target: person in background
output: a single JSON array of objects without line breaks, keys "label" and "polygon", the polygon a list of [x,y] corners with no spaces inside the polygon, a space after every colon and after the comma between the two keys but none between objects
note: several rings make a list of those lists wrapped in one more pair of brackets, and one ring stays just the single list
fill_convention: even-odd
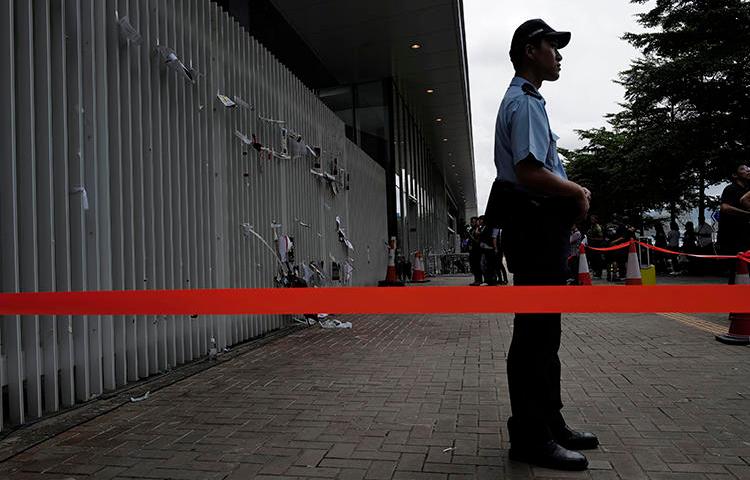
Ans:
[{"label": "person in background", "polygon": [[468,231],[469,247],[469,259],[471,271],[474,276],[474,281],[469,285],[474,286],[480,286],[483,280],[481,263],[482,253],[479,244],[478,217],[471,217]]},{"label": "person in background", "polygon": [[[593,214],[590,219],[591,223],[586,236],[591,247],[600,248],[604,246],[604,232],[597,216]],[[595,278],[601,278],[604,264],[603,253],[592,250],[586,253],[591,265],[592,272]]]},{"label": "person in background", "polygon": [[570,246],[570,250],[568,259],[569,267],[569,275],[568,284],[577,284],[579,261],[579,249],[583,239],[583,235],[576,224],[574,224],[571,229],[569,242]]},{"label": "person in background", "polygon": [[688,221],[685,226],[685,231],[683,235],[683,240],[682,251],[686,253],[695,253],[697,249],[697,235],[695,231],[693,221]]},{"label": "person in background", "polygon": [[[721,255],[735,255],[750,249],[750,168],[745,163],[737,166],[731,177],[732,183],[725,188],[722,193],[720,210],[718,240]],[[734,284],[736,269],[736,260],[731,260],[726,263],[729,271],[729,283]]]},{"label": "person in background", "polygon": [[480,248],[482,256],[481,264],[485,282],[489,286],[493,286],[497,285],[497,275],[496,270],[497,266],[496,247],[496,239],[495,235],[496,229],[490,226],[486,225],[484,216],[479,216],[479,236]]},{"label": "person in background", "polygon": [[[657,222],[654,227],[655,230],[654,243],[655,247],[666,249],[667,247],[667,239],[662,222]],[[668,273],[666,263],[667,261],[666,254],[659,252],[653,252],[654,262],[657,272],[658,273]]]},{"label": "person in background", "polygon": [[713,227],[708,224],[704,219],[699,224],[697,232],[697,238],[698,250],[700,254],[710,255],[714,253],[713,237],[714,231]]},{"label": "person in background", "polygon": [[497,266],[496,271],[498,274],[498,283],[501,285],[508,285],[508,275],[507,271],[503,262],[502,237],[502,230],[498,227],[493,228],[493,242],[495,249],[495,254],[497,262]]},{"label": "person in background", "polygon": [[[702,255],[714,255],[715,251],[713,241],[713,237],[714,229],[706,222],[705,217],[701,219],[697,232],[697,252]],[[710,260],[698,260],[697,264],[698,268],[698,273],[701,275],[705,275],[709,273],[714,263]]]},{"label": "person in background", "polygon": [[[667,249],[674,251],[679,251],[680,241],[680,232],[676,221],[672,220],[670,223],[670,229],[667,235]],[[679,271],[677,256],[672,255],[670,259],[672,274],[677,274]]]},{"label": "person in background", "polygon": [[[608,275],[607,280],[613,282],[624,281],[626,276],[626,269],[628,254],[628,249],[623,248],[608,253]],[[626,223],[615,220],[609,230],[610,232],[608,246],[614,246],[623,244],[635,238],[635,229]]]},{"label": "person in background", "polygon": [[[682,252],[690,254],[696,254],[698,249],[697,239],[697,235],[695,231],[693,221],[688,221],[685,226],[685,231],[683,235],[683,239]],[[687,265],[687,270],[689,274],[693,275],[697,273],[697,259],[690,257],[686,257]]]}]

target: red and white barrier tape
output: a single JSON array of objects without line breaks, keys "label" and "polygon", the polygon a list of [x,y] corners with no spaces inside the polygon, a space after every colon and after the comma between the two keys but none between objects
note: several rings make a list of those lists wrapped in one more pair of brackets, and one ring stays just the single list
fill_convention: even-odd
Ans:
[{"label": "red and white barrier tape", "polygon": [[674,251],[651,245],[647,243],[636,240],[631,240],[631,241],[613,246],[600,248],[601,247],[596,247],[586,246],[586,249],[601,252],[606,252],[618,250],[629,247],[633,243],[638,244],[646,248],[651,250],[674,255],[679,255],[697,258],[722,260],[735,259],[739,259],[744,261],[750,263],[750,251],[742,252],[735,255],[708,255],[694,254]]}]

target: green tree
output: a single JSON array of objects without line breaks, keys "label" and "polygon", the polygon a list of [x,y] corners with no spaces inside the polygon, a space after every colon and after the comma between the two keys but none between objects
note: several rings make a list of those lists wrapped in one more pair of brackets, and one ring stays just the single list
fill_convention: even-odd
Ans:
[{"label": "green tree", "polygon": [[[581,131],[581,138],[589,142],[588,147],[569,153],[571,176],[591,175],[592,161],[614,162],[610,165],[596,167],[616,178],[633,178],[634,187],[620,187],[621,193],[634,196],[628,200],[618,199],[610,208],[669,208],[674,217],[679,210],[697,205],[702,215],[706,201],[704,193],[706,187],[725,179],[733,164],[750,153],[750,91],[747,87],[750,74],[750,2],[741,0],[656,0],[654,7],[639,16],[638,22],[648,30],[644,33],[626,33],[623,38],[642,51],[642,57],[633,61],[629,69],[621,73],[618,81],[625,87],[625,101],[620,112],[609,116],[610,129]],[[620,184],[605,181],[600,185],[592,183],[592,188],[616,187]],[[649,0],[630,0],[634,3],[643,4]],[[616,143],[609,136],[618,137]]]}]

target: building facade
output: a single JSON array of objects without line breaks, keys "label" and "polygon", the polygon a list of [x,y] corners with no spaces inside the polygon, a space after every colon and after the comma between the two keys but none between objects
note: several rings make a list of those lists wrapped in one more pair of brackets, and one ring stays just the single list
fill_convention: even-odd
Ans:
[{"label": "building facade", "polygon": [[[18,0],[0,6],[0,56],[6,66],[0,73],[0,283],[2,292],[283,287],[296,277],[321,286],[372,285],[385,274],[387,237],[397,234],[410,250],[436,247],[435,240],[475,207],[470,141],[452,151],[435,150],[442,134],[424,119],[434,115],[429,105],[412,102],[413,87],[393,69],[365,77],[341,77],[339,64],[327,63],[318,45],[286,10],[305,7],[305,2],[214,2],[207,0]],[[3,425],[18,425],[207,356],[213,347],[220,350],[289,325],[289,318],[278,316],[4,316],[0,333],[0,374]],[[468,139],[468,91],[464,89],[463,128]],[[351,92],[351,106],[336,104],[337,91]],[[309,21],[331,21],[322,4]],[[456,158],[455,180],[449,176],[444,159]],[[249,18],[263,25],[254,30]]]},{"label": "building facade", "polygon": [[462,2],[458,0],[436,2],[424,0],[405,2],[386,0],[378,3],[376,8],[365,2],[329,0],[312,4],[301,0],[220,0],[221,4],[253,35],[258,38],[302,79],[346,125],[346,136],[385,169],[387,177],[389,235],[397,237],[403,254],[416,251],[443,252],[455,249],[457,228],[477,211],[466,54]]}]

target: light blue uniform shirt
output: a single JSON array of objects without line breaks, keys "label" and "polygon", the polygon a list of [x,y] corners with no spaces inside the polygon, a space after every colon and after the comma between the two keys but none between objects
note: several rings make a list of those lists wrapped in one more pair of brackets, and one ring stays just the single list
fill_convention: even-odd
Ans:
[{"label": "light blue uniform shirt", "polygon": [[[546,168],[563,179],[567,179],[567,175],[558,155],[557,148],[558,136],[553,133],[550,127],[544,100],[538,92],[527,80],[516,76],[512,80],[505,94],[498,113],[496,125],[494,158],[497,170],[497,179],[519,184],[514,167],[522,160],[526,159],[530,154]],[[522,89],[523,84],[529,84],[534,95],[525,93]]]}]

